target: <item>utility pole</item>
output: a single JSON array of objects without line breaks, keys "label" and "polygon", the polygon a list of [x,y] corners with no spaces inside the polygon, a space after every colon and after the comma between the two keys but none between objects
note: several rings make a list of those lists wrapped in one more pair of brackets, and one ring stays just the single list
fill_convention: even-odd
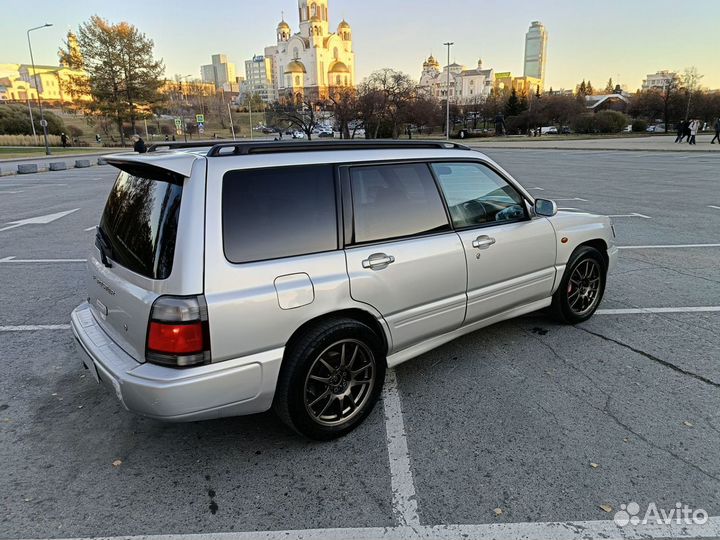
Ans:
[{"label": "utility pole", "polygon": [[450,138],[450,54],[451,46],[454,45],[454,42],[447,42],[442,45],[447,46],[447,67],[446,96],[446,139],[449,140]]},{"label": "utility pole", "polygon": [[236,136],[234,128],[233,118],[232,118],[230,102],[228,102],[227,105],[230,122],[231,132],[232,132],[233,140],[236,140]]},{"label": "utility pole", "polygon": [[[39,108],[41,115],[41,120],[40,124],[43,129],[46,155],[50,155],[51,153],[49,147],[48,137],[47,122],[44,118],[44,112],[40,95],[40,88],[38,81],[37,72],[35,68],[30,36],[30,32],[36,30],[52,26],[50,23],[46,23],[46,24],[27,30],[27,36],[34,78]],[[31,122],[32,120],[32,114],[31,116]]]}]

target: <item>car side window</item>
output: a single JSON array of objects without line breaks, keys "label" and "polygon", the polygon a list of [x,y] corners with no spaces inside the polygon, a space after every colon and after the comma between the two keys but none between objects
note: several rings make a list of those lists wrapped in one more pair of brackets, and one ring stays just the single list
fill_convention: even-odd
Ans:
[{"label": "car side window", "polygon": [[241,263],[303,255],[338,249],[336,201],[333,166],[329,165],[318,165],[230,171],[224,175],[222,194],[222,216],[224,249],[226,257],[230,262]]},{"label": "car side window", "polygon": [[456,228],[461,228],[526,219],[527,213],[523,199],[519,193],[491,168],[479,163],[467,163],[433,163],[432,168],[438,180],[445,197],[453,223]]},{"label": "car side window", "polygon": [[354,243],[365,243],[426,234],[450,229],[442,200],[427,164],[388,164],[380,165],[354,167],[350,168],[350,177],[354,222]]}]

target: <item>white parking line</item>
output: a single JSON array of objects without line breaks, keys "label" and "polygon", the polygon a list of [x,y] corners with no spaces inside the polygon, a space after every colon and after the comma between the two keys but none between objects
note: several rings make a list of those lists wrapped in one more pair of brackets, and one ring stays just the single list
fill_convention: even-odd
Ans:
[{"label": "white parking line", "polygon": [[12,194],[23,193],[24,191],[25,190],[10,191],[0,190],[0,194]]},{"label": "white parking line", "polygon": [[589,202],[587,199],[576,197],[572,198],[558,198],[552,199],[555,201],[574,201]]},{"label": "white parking line", "polygon": [[[427,539],[454,540],[461,538],[470,538],[474,540],[488,540],[501,538],[505,540],[578,540],[592,538],[634,540],[660,538],[717,538],[720,534],[720,517],[709,517],[705,524],[663,524],[629,525],[621,528],[611,520],[544,522],[499,523],[401,527],[345,528],[272,531],[204,533],[103,537],[107,540],[311,540],[406,540]],[[78,538],[69,538],[65,540],[82,540]]]},{"label": "white parking line", "polygon": [[720,306],[699,306],[695,307],[667,307],[645,308],[631,308],[609,309],[598,309],[594,314],[602,315],[642,314],[663,313],[687,313],[710,312],[720,312]]},{"label": "white parking line", "polygon": [[708,205],[709,208],[717,209],[720,210],[720,206],[712,205]]},{"label": "white parking line", "polygon": [[537,187],[529,187],[525,189],[534,190],[544,191],[544,188],[535,186]]},{"label": "white parking line", "polygon": [[418,527],[420,525],[414,481],[410,466],[410,460],[400,398],[395,371],[391,369],[387,371],[385,383],[383,390],[383,402],[385,417],[386,433],[391,482],[393,512],[400,526]]},{"label": "white parking line", "polygon": [[30,325],[8,326],[0,326],[0,332],[22,332],[27,331],[50,330],[66,330],[70,329],[70,324],[57,324],[55,325]]},{"label": "white parking line", "polygon": [[654,245],[647,245],[625,246],[618,246],[618,249],[623,250],[633,250],[656,249],[670,249],[693,248],[713,248],[720,247],[720,243],[709,243],[707,244],[676,244]]},{"label": "white parking line", "polygon": [[87,262],[87,259],[24,259],[17,259],[13,256],[8,256],[0,259],[0,263],[78,263]]},{"label": "white parking line", "polygon": [[87,232],[88,231],[94,230],[98,227],[96,226],[91,226],[93,227],[89,227],[83,230]]},{"label": "white parking line", "polygon": [[633,217],[638,217],[646,219],[652,219],[651,217],[643,214],[637,213],[632,213],[628,214],[610,215],[607,216],[612,218]]}]

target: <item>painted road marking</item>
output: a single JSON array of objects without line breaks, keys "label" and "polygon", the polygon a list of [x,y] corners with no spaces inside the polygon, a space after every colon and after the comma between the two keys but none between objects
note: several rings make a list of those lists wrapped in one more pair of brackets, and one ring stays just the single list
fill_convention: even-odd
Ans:
[{"label": "painted road marking", "polygon": [[16,228],[21,226],[33,224],[47,224],[80,210],[77,207],[76,209],[40,216],[29,218],[8,223],[8,227],[0,228],[0,232]]},{"label": "painted road marking", "polygon": [[[704,524],[678,524],[673,522],[666,524],[650,523],[643,525],[628,525],[620,528],[613,520],[501,523],[399,527],[348,528],[239,532],[197,533],[110,537],[101,537],[110,540],[247,540],[353,540],[406,540],[427,539],[454,540],[458,538],[471,538],[475,540],[488,540],[501,538],[505,540],[577,540],[591,538],[634,540],[661,538],[717,538],[720,534],[720,517],[709,517]],[[69,538],[65,540],[82,540],[78,538]]]},{"label": "painted road marking", "polygon": [[98,227],[96,226],[91,226],[93,227],[89,227],[83,230],[87,232],[88,231],[94,230]]},{"label": "painted road marking", "polygon": [[529,187],[525,189],[534,190],[544,191],[544,188],[535,186],[537,187]]},{"label": "painted road marking", "polygon": [[720,306],[699,306],[695,307],[667,307],[645,308],[632,308],[610,309],[598,309],[594,314],[603,315],[643,314],[666,313],[688,313],[711,312],[720,312]]},{"label": "painted road marking", "polygon": [[59,324],[57,325],[30,325],[8,326],[0,326],[0,332],[20,332],[27,331],[50,330],[66,330],[70,329],[70,324]]},{"label": "painted road marking", "polygon": [[385,417],[386,433],[391,482],[393,512],[398,522],[401,527],[420,527],[415,487],[410,465],[410,460],[400,398],[395,371],[391,369],[387,371],[385,383],[383,390],[383,402]]},{"label": "painted road marking", "polygon": [[645,249],[670,249],[693,248],[715,248],[720,247],[720,243],[710,243],[706,244],[678,244],[656,245],[648,245],[626,246],[618,246],[618,249],[622,250]]},{"label": "painted road marking", "polygon": [[633,217],[638,217],[646,219],[652,219],[651,217],[643,214],[637,213],[632,213],[628,214],[610,215],[607,216],[612,218]]},{"label": "painted road marking", "polygon": [[23,190],[18,190],[16,191],[0,191],[0,194],[13,194],[22,193],[25,191]]},{"label": "painted road marking", "polygon": [[572,198],[558,198],[552,199],[555,201],[574,201],[589,202],[587,199],[576,197]]},{"label": "painted road marking", "polygon": [[16,259],[15,256],[9,256],[4,258],[0,258],[0,263],[82,263],[87,262],[87,259]]},{"label": "painted road marking", "polygon": [[720,206],[712,205],[708,205],[709,208],[717,209],[720,210]]}]

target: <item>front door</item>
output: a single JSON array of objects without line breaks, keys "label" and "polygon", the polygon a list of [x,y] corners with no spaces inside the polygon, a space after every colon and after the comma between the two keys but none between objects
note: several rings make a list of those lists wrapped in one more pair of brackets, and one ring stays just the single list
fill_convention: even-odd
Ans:
[{"label": "front door", "polygon": [[354,299],[371,305],[382,314],[390,327],[395,351],[433,336],[459,328],[464,319],[466,304],[466,270],[465,253],[458,235],[452,232],[445,209],[428,165],[401,163],[351,167],[343,188],[351,195],[349,223],[345,250],[351,293]]},{"label": "front door", "polygon": [[457,163],[433,163],[432,168],[444,194],[454,226],[461,240],[466,255],[468,275],[466,325],[516,307],[550,297],[555,277],[556,234],[547,218],[530,216],[524,200],[514,187],[491,167],[479,162],[461,162]]}]

